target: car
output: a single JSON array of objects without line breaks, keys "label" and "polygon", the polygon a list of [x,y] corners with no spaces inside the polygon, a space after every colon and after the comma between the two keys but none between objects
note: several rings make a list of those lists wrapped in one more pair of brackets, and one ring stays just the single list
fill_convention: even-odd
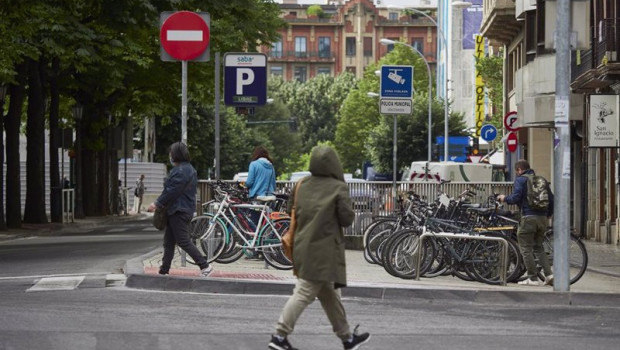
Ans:
[{"label": "car", "polygon": [[233,181],[240,182],[246,182],[248,177],[248,172],[240,172],[236,174],[235,174],[233,178]]},{"label": "car", "polygon": [[296,182],[300,179],[304,177],[312,175],[310,171],[302,171],[300,172],[294,172],[291,174],[290,181]]}]

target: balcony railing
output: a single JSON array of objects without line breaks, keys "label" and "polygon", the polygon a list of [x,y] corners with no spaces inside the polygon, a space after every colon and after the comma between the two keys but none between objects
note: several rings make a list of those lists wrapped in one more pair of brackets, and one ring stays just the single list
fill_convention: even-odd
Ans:
[{"label": "balcony railing", "polygon": [[588,71],[593,70],[610,63],[620,63],[620,20],[619,18],[601,20],[597,26],[592,28],[592,40],[591,49],[578,53],[573,50],[571,60],[571,81],[574,81]]},{"label": "balcony railing", "polygon": [[299,51],[268,51],[268,57],[273,60],[292,61],[290,60],[307,61],[307,60],[314,61],[320,61],[331,62],[335,60],[335,53],[330,51],[307,51],[303,52]]}]

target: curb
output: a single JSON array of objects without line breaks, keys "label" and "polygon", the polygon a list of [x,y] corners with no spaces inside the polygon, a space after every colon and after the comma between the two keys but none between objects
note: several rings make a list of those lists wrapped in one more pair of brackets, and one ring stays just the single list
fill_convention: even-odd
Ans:
[{"label": "curb", "polygon": [[[620,294],[580,292],[559,292],[539,290],[527,291],[505,290],[480,290],[476,289],[420,286],[366,285],[362,283],[353,283],[342,290],[343,297],[376,299],[384,301],[400,301],[414,299],[432,302],[460,302],[494,304],[515,304],[526,303],[534,305],[581,306],[591,306],[620,307]],[[144,273],[143,261],[158,253],[158,249],[127,261],[124,270],[127,277],[125,286],[129,288],[162,291],[225,294],[278,295],[291,295],[294,287],[294,281],[268,281],[241,279],[219,278],[202,278],[182,276],[154,275]]]}]

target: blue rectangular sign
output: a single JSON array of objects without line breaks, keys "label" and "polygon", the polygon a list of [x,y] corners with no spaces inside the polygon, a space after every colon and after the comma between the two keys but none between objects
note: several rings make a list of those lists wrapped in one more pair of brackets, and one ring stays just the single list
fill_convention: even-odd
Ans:
[{"label": "blue rectangular sign", "polygon": [[381,69],[380,98],[396,98],[411,99],[413,92],[413,66],[399,66],[383,65]]},{"label": "blue rectangular sign", "polygon": [[251,53],[227,53],[224,59],[225,63],[224,76],[224,99],[226,105],[235,106],[250,106],[265,105],[267,98],[267,60],[265,54]]}]

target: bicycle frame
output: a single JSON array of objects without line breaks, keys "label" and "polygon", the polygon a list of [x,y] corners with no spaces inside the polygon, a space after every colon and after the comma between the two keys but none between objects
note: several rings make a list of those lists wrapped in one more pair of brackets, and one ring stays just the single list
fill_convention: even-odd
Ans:
[{"label": "bicycle frame", "polygon": [[[224,197],[219,206],[217,211],[210,220],[213,222],[218,219],[226,224],[226,244],[231,238],[229,228],[233,230],[234,234],[243,241],[242,248],[247,249],[268,248],[281,246],[282,243],[262,245],[258,244],[265,231],[270,228],[275,232],[279,240],[282,238],[273,224],[273,222],[268,215],[271,211],[268,204],[254,204],[236,203],[232,201],[229,194],[224,194]],[[261,213],[259,220],[254,231],[249,230],[243,226],[244,222],[240,220],[247,220],[243,215],[240,219],[238,209],[246,209],[255,210],[259,209]],[[201,240],[205,237],[209,236],[215,228],[215,226],[211,226],[200,238]],[[248,240],[246,236],[252,236],[252,240]]]}]

